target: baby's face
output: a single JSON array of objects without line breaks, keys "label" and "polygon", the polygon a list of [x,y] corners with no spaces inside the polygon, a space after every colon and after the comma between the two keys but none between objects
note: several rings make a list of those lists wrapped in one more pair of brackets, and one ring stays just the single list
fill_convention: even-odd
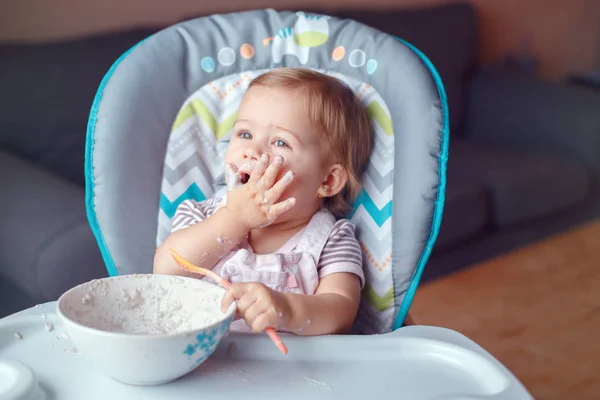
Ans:
[{"label": "baby's face", "polygon": [[[304,101],[288,91],[282,89],[253,86],[245,95],[240,106],[225,161],[234,165],[237,169],[244,183],[259,157],[264,153],[269,154],[271,161],[277,154],[283,158],[283,163],[278,175],[277,181],[288,171],[294,172],[294,179],[279,201],[292,197],[296,197],[296,204],[292,209],[292,214],[303,215],[312,214],[320,203],[316,192],[326,176],[327,170],[327,151],[325,143],[309,119]],[[286,214],[279,218],[283,220]]]}]

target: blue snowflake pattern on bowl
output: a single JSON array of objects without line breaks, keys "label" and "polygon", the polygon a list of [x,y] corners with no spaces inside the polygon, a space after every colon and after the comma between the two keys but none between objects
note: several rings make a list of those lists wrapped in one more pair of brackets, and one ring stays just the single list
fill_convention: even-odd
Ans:
[{"label": "blue snowflake pattern on bowl", "polygon": [[191,355],[195,354],[196,350],[195,346],[189,344],[184,351],[184,354],[187,354],[189,356],[193,356]]},{"label": "blue snowflake pattern on bowl", "polygon": [[229,323],[224,323],[220,326],[220,330],[219,332],[220,336],[224,336],[227,332],[229,328],[231,321],[227,322]]},{"label": "blue snowflake pattern on bowl", "polygon": [[217,332],[217,328],[213,328],[208,334],[205,333],[197,335],[196,340],[197,338],[197,343],[198,347],[206,352],[206,351],[210,351],[215,346],[217,342],[216,338]]},{"label": "blue snowflake pattern on bowl", "polygon": [[194,360],[194,365],[198,365],[207,359],[216,349],[220,340],[227,332],[232,321],[232,318],[224,321],[219,326],[196,335],[195,342],[187,345],[182,353],[191,359],[194,356],[198,357]]}]

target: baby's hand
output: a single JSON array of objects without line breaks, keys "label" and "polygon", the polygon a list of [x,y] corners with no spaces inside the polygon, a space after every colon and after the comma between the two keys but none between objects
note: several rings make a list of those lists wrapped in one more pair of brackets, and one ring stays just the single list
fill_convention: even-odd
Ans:
[{"label": "baby's hand", "polygon": [[279,170],[283,161],[282,156],[276,156],[271,164],[267,166],[269,159],[268,155],[263,154],[250,175],[248,182],[228,192],[226,207],[239,218],[248,230],[260,228],[270,225],[282,214],[290,209],[295,203],[295,198],[289,198],[281,203],[277,201],[293,179],[293,173],[289,170],[279,181],[275,182]]},{"label": "baby's hand", "polygon": [[223,299],[222,306],[223,313],[237,298],[237,305],[238,313],[245,321],[248,326],[255,332],[261,332],[270,327],[276,329],[284,327],[291,316],[290,306],[287,297],[283,294],[273,290],[260,283],[241,283],[233,284],[231,288],[227,291]]}]

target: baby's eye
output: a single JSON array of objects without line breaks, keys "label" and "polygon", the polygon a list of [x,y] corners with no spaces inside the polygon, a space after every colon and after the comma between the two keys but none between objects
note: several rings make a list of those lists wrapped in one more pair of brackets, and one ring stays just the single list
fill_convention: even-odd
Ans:
[{"label": "baby's eye", "polygon": [[247,131],[242,131],[238,133],[238,136],[243,139],[251,139],[252,137],[251,133]]},{"label": "baby's eye", "polygon": [[273,144],[277,147],[289,147],[286,142],[285,142],[282,140],[275,140]]}]

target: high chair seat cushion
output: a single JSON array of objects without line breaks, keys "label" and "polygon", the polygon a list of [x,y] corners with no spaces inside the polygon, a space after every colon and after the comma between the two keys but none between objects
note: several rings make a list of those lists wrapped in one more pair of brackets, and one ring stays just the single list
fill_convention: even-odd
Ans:
[{"label": "high chair seat cushion", "polygon": [[146,39],[117,60],[100,85],[89,119],[86,155],[86,200],[89,218],[110,274],[151,272],[155,248],[167,236],[173,211],[185,198],[200,200],[223,192],[223,156],[239,102],[251,78],[271,68],[290,66],[311,68],[336,76],[349,84],[363,100],[372,118],[377,139],[368,170],[363,177],[363,190],[350,217],[357,225],[364,252],[366,285],[355,330],[365,333],[386,332],[401,326],[438,233],[443,208],[448,140],[448,113],[442,84],[432,65],[418,50],[396,38],[351,20],[341,20],[321,15],[260,10],[198,18],[172,26]]}]

